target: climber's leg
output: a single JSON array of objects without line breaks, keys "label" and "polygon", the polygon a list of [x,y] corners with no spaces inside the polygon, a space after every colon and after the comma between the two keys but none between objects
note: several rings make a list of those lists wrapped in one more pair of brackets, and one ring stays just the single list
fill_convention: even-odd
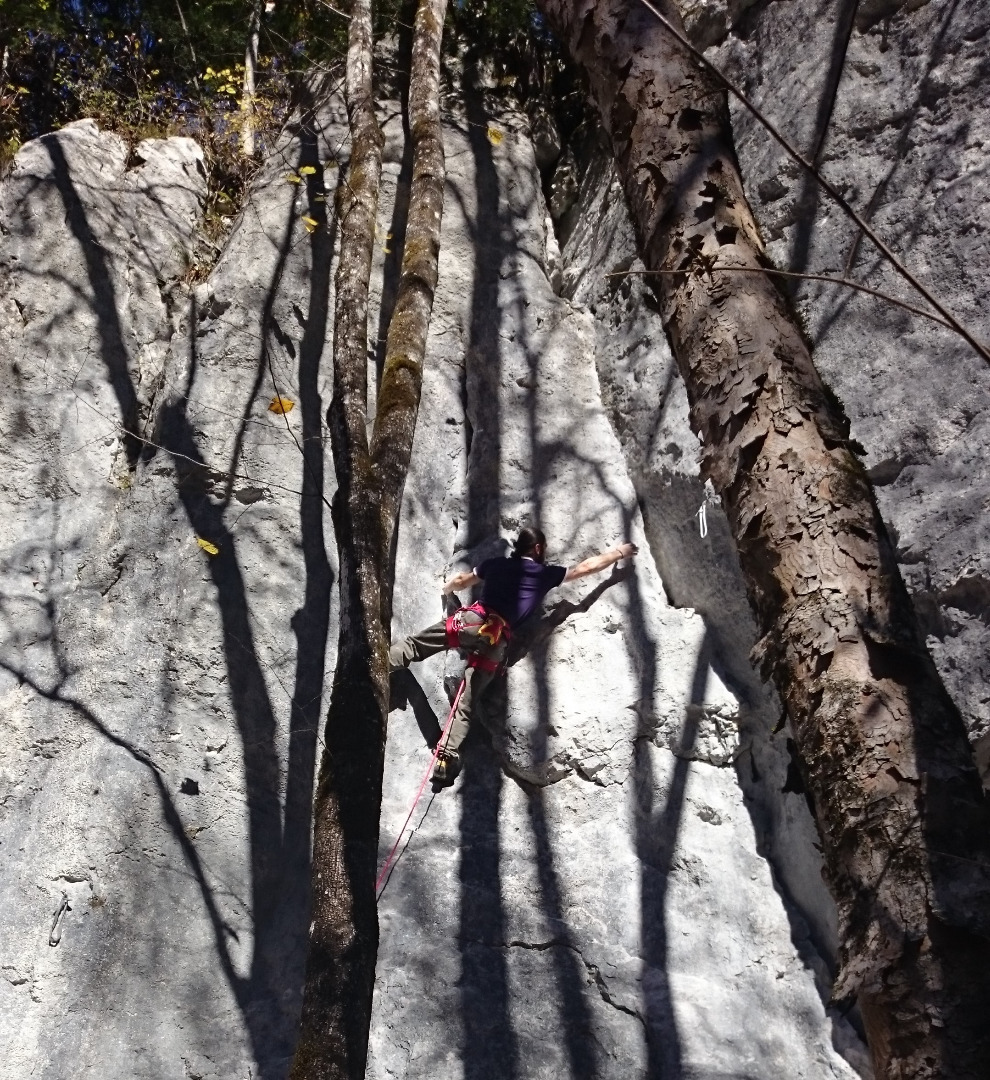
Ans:
[{"label": "climber's leg", "polygon": [[442,620],[417,633],[406,637],[391,647],[389,655],[390,669],[407,668],[410,663],[421,661],[447,648],[446,622]]},{"label": "climber's leg", "polygon": [[494,677],[495,669],[505,658],[508,644],[504,637],[497,644],[493,644],[478,634],[477,630],[484,620],[474,612],[465,612],[463,618],[463,625],[459,635],[459,646],[483,661],[482,667],[469,664],[464,673],[464,686],[444,746],[447,751],[457,751],[466,736],[479,698]]}]

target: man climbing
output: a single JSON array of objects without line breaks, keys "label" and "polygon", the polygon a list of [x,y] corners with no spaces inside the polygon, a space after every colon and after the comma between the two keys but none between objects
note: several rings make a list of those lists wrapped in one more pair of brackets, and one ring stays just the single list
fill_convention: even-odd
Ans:
[{"label": "man climbing", "polygon": [[460,648],[470,653],[464,681],[445,743],[440,749],[432,778],[435,787],[451,786],[460,771],[459,748],[467,734],[474,705],[505,659],[512,631],[537,609],[548,592],[563,583],[592,575],[638,553],[637,545],[627,543],[586,559],[572,568],[545,564],[546,538],[539,528],[522,528],[510,556],[487,559],[472,571],[457,573],[442,587],[445,595],[483,584],[480,600],[391,647],[390,664],[394,671],[447,649]]}]

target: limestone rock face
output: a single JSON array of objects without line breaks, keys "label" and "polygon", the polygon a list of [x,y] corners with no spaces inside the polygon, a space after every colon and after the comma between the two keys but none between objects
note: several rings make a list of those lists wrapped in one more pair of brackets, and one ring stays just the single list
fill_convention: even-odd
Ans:
[{"label": "limestone rock face", "polygon": [[[9,391],[3,398],[3,590],[0,694],[6,723],[0,797],[0,1077],[284,1078],[291,1057],[305,954],[311,793],[336,635],[336,568],[328,504],[335,490],[324,421],[330,386],[333,222],[308,232],[302,215],[320,219],[346,158],[342,107],[329,101],[311,131],[295,123],[260,174],[208,280],[189,268],[204,188],[197,147],[186,139],[144,143],[135,152],[86,121],[25,147],[0,190],[0,352]],[[385,890],[369,1077],[659,1077],[852,1079],[867,1066],[853,1028],[825,1011],[833,916],[819,877],[812,824],[788,761],[786,735],[769,737],[780,708],[747,665],[752,629],[724,522],[699,480],[682,388],[641,280],[607,275],[637,267],[625,209],[606,167],[585,171],[563,252],[552,235],[527,119],[475,84],[451,107],[445,130],[449,171],[440,272],[422,406],[396,550],[395,636],[440,619],[442,577],[498,551],[528,521],[548,532],[551,560],[569,564],[627,538],[642,548],[631,567],[559,589],[516,639],[508,678],[491,692],[467,744],[459,785],[419,804]],[[931,579],[932,611],[954,621],[940,643],[942,662],[980,639],[980,518],[958,483],[984,467],[978,404],[983,373],[946,334],[827,290],[800,294],[823,361],[886,485],[884,510]],[[391,712],[382,825],[383,860],[408,812],[462,668],[457,656],[439,656],[415,669],[407,706]],[[368,369],[374,374],[396,283],[409,164],[397,104],[382,106],[387,140]],[[723,61],[787,84],[798,4],[734,4],[720,46]],[[973,228],[948,238],[955,306],[979,309],[986,285],[963,270],[980,252],[977,160],[957,145],[960,174],[928,197],[932,215],[972,214]],[[767,232],[795,184],[740,119],[740,150]],[[935,3],[892,19],[887,40],[906,54],[910,29],[959,8]],[[875,171],[898,144],[874,95],[877,128],[859,136]],[[937,231],[910,216],[911,187],[890,227],[912,225],[920,258],[936,259]],[[809,246],[829,260],[845,232],[819,207]],[[830,39],[825,15],[803,72],[811,105]],[[853,41],[863,64],[881,63],[877,24]],[[931,379],[933,347],[966,384]],[[776,245],[787,245],[806,217],[781,215]],[[918,152],[938,176],[949,142]],[[976,42],[973,11],[945,31]],[[923,60],[890,74],[892,101]],[[853,102],[835,137],[856,145]],[[286,182],[287,171],[318,161],[302,185]],[[293,402],[290,412],[269,411],[274,396]]]}]

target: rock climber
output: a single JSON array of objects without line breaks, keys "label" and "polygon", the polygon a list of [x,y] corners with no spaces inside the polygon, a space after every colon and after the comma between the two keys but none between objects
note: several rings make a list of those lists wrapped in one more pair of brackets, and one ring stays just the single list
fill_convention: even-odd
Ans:
[{"label": "rock climber", "polygon": [[455,574],[443,587],[444,596],[482,584],[480,600],[392,646],[390,653],[390,667],[394,671],[448,649],[461,648],[469,654],[463,685],[444,745],[440,748],[432,777],[435,787],[451,786],[460,771],[460,746],[467,734],[474,705],[505,659],[512,632],[538,608],[546,594],[563,583],[592,575],[638,553],[637,545],[626,543],[588,558],[570,568],[545,563],[546,539],[541,529],[526,527],[519,532],[510,557],[488,558],[473,570]]}]

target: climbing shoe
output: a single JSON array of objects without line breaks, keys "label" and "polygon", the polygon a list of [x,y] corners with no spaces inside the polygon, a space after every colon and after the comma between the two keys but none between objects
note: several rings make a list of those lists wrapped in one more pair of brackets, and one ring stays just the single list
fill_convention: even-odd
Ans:
[{"label": "climbing shoe", "polygon": [[438,755],[431,778],[434,792],[443,788],[452,786],[460,771],[461,764],[459,752],[443,748]]}]

